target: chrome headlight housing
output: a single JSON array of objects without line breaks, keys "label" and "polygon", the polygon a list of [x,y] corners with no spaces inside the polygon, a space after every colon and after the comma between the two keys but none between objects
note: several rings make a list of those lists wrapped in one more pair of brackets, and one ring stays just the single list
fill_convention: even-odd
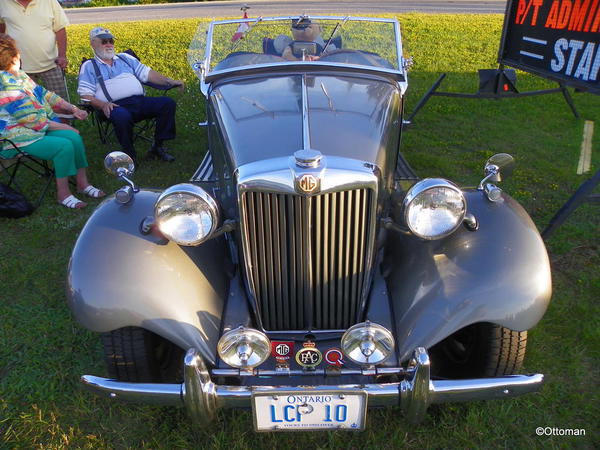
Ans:
[{"label": "chrome headlight housing", "polygon": [[164,236],[180,245],[189,246],[199,245],[210,237],[217,227],[219,219],[218,207],[214,199],[203,189],[195,185],[187,183],[182,183],[166,189],[159,197],[154,208],[155,219],[160,231]]},{"label": "chrome headlight housing", "polygon": [[271,349],[271,343],[267,336],[263,333],[257,330],[240,326],[240,327],[224,333],[218,342],[217,349],[220,358],[227,364],[236,368],[247,369],[251,369],[263,363],[269,357]]},{"label": "chrome headlight housing", "polygon": [[451,234],[459,227],[463,220],[467,209],[466,200],[461,190],[456,185],[445,179],[429,178],[420,181],[411,188],[404,199],[403,206],[405,222],[412,233],[421,238],[429,240],[439,239]]},{"label": "chrome headlight housing", "polygon": [[392,333],[384,327],[378,324],[367,321],[350,327],[344,334],[341,339],[341,347],[343,352],[349,359],[358,364],[364,364],[373,365],[382,363],[390,357],[394,350],[395,345]]}]

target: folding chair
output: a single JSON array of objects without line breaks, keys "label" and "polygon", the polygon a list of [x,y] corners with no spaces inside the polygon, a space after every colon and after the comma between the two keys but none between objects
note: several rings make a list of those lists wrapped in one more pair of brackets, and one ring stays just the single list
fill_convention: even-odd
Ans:
[{"label": "folding chair", "polygon": [[[105,116],[103,112],[94,108],[87,102],[80,102],[79,108],[86,110],[91,117],[93,123],[96,128],[101,143],[110,147],[118,144],[115,135],[113,125]],[[133,140],[134,144],[138,140],[142,140],[152,144],[154,141],[154,132],[156,124],[156,119],[152,118],[143,120],[134,124],[133,133]],[[143,84],[148,87],[158,90],[165,91],[169,90],[173,87],[160,86],[148,82]],[[127,53],[140,61],[140,59],[132,49],[127,49],[121,53]],[[84,58],[81,64],[89,59]],[[108,148],[108,150],[113,150],[113,148]]]},{"label": "folding chair", "polygon": [[[55,172],[49,165],[48,161],[34,157],[20,150],[11,140],[0,137],[0,171],[6,175],[8,179],[7,186],[13,185],[18,191],[23,192],[22,186],[18,183],[17,178],[19,171],[27,169],[35,174],[39,177],[43,177],[46,179],[42,186],[42,191],[34,205],[37,208],[41,203],[50,186],[55,178]],[[7,156],[9,149],[4,149],[5,143],[8,143],[16,153],[14,156]]]}]

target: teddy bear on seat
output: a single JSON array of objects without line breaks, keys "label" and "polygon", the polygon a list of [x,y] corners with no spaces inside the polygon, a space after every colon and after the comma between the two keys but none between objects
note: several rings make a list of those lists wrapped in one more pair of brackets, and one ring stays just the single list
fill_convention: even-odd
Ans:
[{"label": "teddy bear on seat", "polygon": [[[299,17],[301,18],[292,20],[291,29],[293,40],[287,44],[282,53],[282,57],[290,61],[303,60],[318,60],[325,51],[325,42],[321,35],[321,28],[319,24],[313,22],[307,17]],[[316,51],[312,55],[308,48],[302,45],[304,43],[316,43]],[[332,51],[336,49],[335,45],[330,43],[327,47],[327,51]]]}]

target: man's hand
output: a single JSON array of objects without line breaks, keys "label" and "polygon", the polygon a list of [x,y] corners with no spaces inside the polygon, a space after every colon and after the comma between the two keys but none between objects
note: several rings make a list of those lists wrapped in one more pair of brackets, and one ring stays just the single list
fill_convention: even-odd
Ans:
[{"label": "man's hand", "polygon": [[171,86],[176,87],[177,87],[180,92],[184,92],[185,88],[185,85],[183,81],[179,80],[171,80]]},{"label": "man's hand", "polygon": [[105,102],[102,106],[102,108],[101,108],[104,114],[108,119],[114,107],[118,107],[118,105],[111,102]]},{"label": "man's hand", "polygon": [[55,63],[62,69],[65,70],[68,64],[68,61],[66,57],[62,57],[60,56],[55,59]]}]

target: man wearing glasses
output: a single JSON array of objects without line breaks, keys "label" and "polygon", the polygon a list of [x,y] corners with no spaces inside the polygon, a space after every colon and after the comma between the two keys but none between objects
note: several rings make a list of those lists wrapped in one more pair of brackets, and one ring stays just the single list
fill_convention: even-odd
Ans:
[{"label": "man wearing glasses", "polygon": [[175,101],[169,97],[148,97],[144,95],[143,84],[151,84],[164,89],[175,87],[183,88],[183,82],[169,78],[153,70],[128,53],[115,53],[114,44],[114,37],[108,29],[101,27],[90,30],[90,42],[96,56],[82,64],[79,75],[78,93],[83,101],[88,101],[96,109],[101,111],[114,126],[115,134],[123,150],[135,160],[136,152],[133,143],[133,126],[136,122],[150,118],[156,118],[156,125],[154,143],[148,153],[148,157],[170,162],[175,159],[163,146],[164,141],[175,138]]},{"label": "man wearing glasses", "polygon": [[67,36],[65,28],[69,22],[63,10],[57,0],[0,0],[0,33],[7,33],[15,40],[21,55],[22,68],[35,82],[56,93],[65,100],[69,100],[64,74],[68,62],[66,57],[67,41]]}]

